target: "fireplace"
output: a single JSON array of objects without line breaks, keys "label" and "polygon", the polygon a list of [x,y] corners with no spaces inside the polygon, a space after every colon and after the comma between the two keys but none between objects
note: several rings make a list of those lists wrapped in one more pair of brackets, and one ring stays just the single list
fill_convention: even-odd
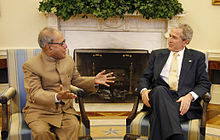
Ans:
[{"label": "fireplace", "polygon": [[113,72],[116,77],[114,84],[110,84],[110,87],[103,86],[99,86],[97,92],[93,93],[88,93],[85,97],[85,102],[90,103],[109,103],[107,102],[116,103],[126,103],[133,102],[134,97],[139,93],[136,92],[137,84],[140,75],[146,66],[149,56],[148,50],[119,49],[74,49],[74,59],[76,63],[76,66],[79,72],[83,76],[95,76],[99,71],[105,70],[108,72]]},{"label": "fireplace", "polygon": [[[88,15],[88,18],[81,18],[81,16],[75,16],[70,19],[66,21],[61,20],[53,14],[48,14],[48,26],[56,28],[62,31],[63,34],[68,45],[69,52],[72,56],[76,53],[78,49],[85,49],[89,50],[92,48],[98,51],[104,49],[111,49],[111,51],[118,49],[116,52],[120,50],[124,51],[130,49],[134,51],[134,49],[143,51],[137,51],[139,53],[134,53],[133,57],[136,55],[143,55],[147,58],[150,55],[146,53],[146,49],[150,52],[155,49],[163,48],[167,48],[167,42],[168,32],[170,28],[178,23],[178,19],[184,15],[182,15],[175,17],[171,20],[153,19],[148,20],[144,19],[141,14],[126,14],[124,18],[114,17],[105,20],[97,18],[93,15]],[[92,103],[92,101],[85,103],[85,109],[88,111],[130,111],[133,105],[130,101],[132,97],[126,100],[121,103],[117,103],[120,98],[115,99],[106,97],[105,100],[103,95],[102,100],[96,99],[97,103]],[[129,88],[135,91],[136,86],[139,75],[144,68],[143,64],[147,65],[146,64],[147,59],[138,61],[142,64],[140,66],[142,70],[138,70],[135,62],[132,63],[133,67],[133,72],[135,71],[131,78],[133,78],[132,84],[130,87],[129,80],[124,84],[127,84],[126,89],[127,91],[126,96],[129,92]],[[92,65],[90,64],[90,69],[86,66],[78,66],[79,69],[82,75],[94,75],[92,69]],[[87,58],[86,63],[90,63],[93,57],[90,54],[90,58]],[[119,72],[114,74],[122,73],[123,71],[127,72],[129,68],[123,69]],[[79,105],[74,103],[74,109],[79,110]],[[81,67],[85,67],[89,69],[86,71],[81,71]],[[130,79],[130,75],[128,72],[125,78]],[[142,104],[139,104],[139,108],[142,108]],[[78,61],[78,60],[75,54],[75,60]],[[135,92],[131,93],[130,91],[131,95],[136,94]],[[93,94],[98,95],[95,93],[89,93],[89,95]],[[98,71],[96,66],[95,72]],[[118,53],[114,54],[118,56]],[[101,58],[96,56],[95,58]],[[86,51],[90,53],[92,52]],[[126,57],[127,59],[130,57]],[[112,71],[113,69],[109,69]],[[145,53],[141,52],[144,51]],[[83,52],[82,53],[88,54]]]}]

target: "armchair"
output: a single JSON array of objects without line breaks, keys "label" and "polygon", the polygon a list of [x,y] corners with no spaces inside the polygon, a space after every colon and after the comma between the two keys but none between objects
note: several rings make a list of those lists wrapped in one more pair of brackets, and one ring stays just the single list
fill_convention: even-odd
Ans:
[{"label": "armchair", "polygon": [[[137,111],[138,105],[141,98],[140,96],[136,98],[131,112],[127,118],[126,121],[126,135],[124,136],[124,140],[135,140],[139,137],[144,137],[147,139],[149,135],[150,131],[149,117],[149,113],[146,111],[140,111],[138,114]],[[181,124],[184,136],[186,140],[205,140],[206,123],[207,117],[207,110],[208,104],[211,99],[211,97],[209,93],[206,93],[204,96],[202,102],[201,100],[201,104],[203,108],[203,112],[202,119],[196,119],[192,120],[182,123]]]},{"label": "armchair", "polygon": [[[24,76],[22,68],[22,66],[24,62],[32,57],[37,55],[41,50],[42,49],[9,49],[8,51],[7,49],[8,71],[9,89],[0,95],[0,102],[2,105],[2,125],[1,136],[2,140],[11,139],[11,140],[15,140],[19,139],[26,140],[32,139],[31,132],[31,131],[27,124],[25,123],[24,118],[22,111],[23,107],[25,106],[26,100],[26,93],[24,87]],[[81,121],[80,135],[79,139],[91,140],[90,133],[90,123],[88,118],[85,112],[83,101],[83,97],[84,91],[76,87],[72,86],[71,87],[71,91],[77,94],[78,94],[78,98],[81,115],[80,121]],[[10,103],[10,114],[9,116],[8,110],[8,100]],[[11,119],[9,120],[8,121],[8,116]]]}]

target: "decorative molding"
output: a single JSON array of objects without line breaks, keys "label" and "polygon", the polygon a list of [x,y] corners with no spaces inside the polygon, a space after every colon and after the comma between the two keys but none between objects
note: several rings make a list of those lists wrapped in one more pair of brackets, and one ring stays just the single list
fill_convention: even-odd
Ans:
[{"label": "decorative molding", "polygon": [[[167,45],[167,37],[166,35],[168,30],[174,25],[178,23],[179,15],[178,17],[174,17],[172,20],[156,19],[147,20],[142,17],[142,15],[138,14],[129,14],[125,15],[124,19],[122,19],[118,17],[110,18],[106,20],[104,20],[100,18],[98,18],[93,15],[88,15],[88,18],[82,18],[82,15],[78,15],[74,17],[71,17],[69,20],[65,21],[61,20],[63,19],[58,19],[55,15],[51,14],[48,14],[48,26],[56,28],[61,30],[64,34],[64,35],[69,34],[69,36],[71,31],[75,32],[76,31],[86,31],[89,33],[94,32],[94,35],[97,35],[97,33],[105,32],[106,34],[110,34],[111,37],[114,31],[115,32],[121,32],[125,33],[124,36],[127,33],[131,34],[132,33],[144,33],[148,34],[152,33],[153,34],[158,33],[161,35],[157,36],[162,41],[158,41],[162,43],[161,44],[160,47],[156,46],[155,45],[155,49],[162,48],[165,48]],[[150,50],[154,49],[154,46],[148,46],[149,50]],[[70,46],[69,44],[70,51],[74,49],[71,44]],[[147,35],[148,39],[147,41],[151,40],[149,35]],[[151,41],[155,41],[154,36]],[[156,44],[154,43],[156,42],[149,43],[153,45]],[[67,40],[67,43],[72,42]],[[110,41],[110,42],[113,40],[107,40],[107,42]],[[142,43],[146,40],[142,40],[144,41],[138,43]],[[97,39],[99,39],[99,36],[97,36]],[[114,36],[115,39],[118,36]],[[134,45],[131,42],[130,45]],[[79,46],[78,46],[76,47],[83,48]],[[76,35],[80,35],[82,34],[78,34]],[[128,41],[128,45],[129,47],[129,43]],[[82,37],[81,40],[82,42]],[[135,49],[137,48],[132,48]]]},{"label": "decorative molding", "polygon": [[[61,30],[68,30],[87,31],[119,31],[117,32],[124,31],[152,31],[152,29],[163,30],[166,28],[167,20],[163,20],[161,19],[157,20],[153,19],[154,20],[148,20],[144,19],[141,15],[135,15],[137,16],[131,15],[125,15],[124,19],[122,19],[118,17],[113,18],[109,18],[108,20],[99,19],[92,15],[88,16],[88,18],[82,18],[81,15],[80,15],[73,17],[66,21],[61,20],[59,21],[59,25]],[[58,27],[58,22],[57,25]]]},{"label": "decorative molding", "polygon": [[153,19],[147,20],[142,17],[142,15],[138,14],[129,14],[125,15],[124,19],[118,18],[120,17],[109,18],[108,20],[104,20],[100,18],[98,18],[93,15],[88,15],[88,18],[82,18],[82,15],[78,15],[74,17],[71,17],[69,20],[65,21],[61,20],[63,19],[59,19],[53,14],[48,14],[48,26],[56,28],[62,30],[66,30],[87,31],[151,31],[152,29],[156,29],[160,30],[162,29],[167,31],[171,28],[179,23],[179,19],[184,16],[185,16],[185,13],[174,17],[170,20],[160,19]]}]

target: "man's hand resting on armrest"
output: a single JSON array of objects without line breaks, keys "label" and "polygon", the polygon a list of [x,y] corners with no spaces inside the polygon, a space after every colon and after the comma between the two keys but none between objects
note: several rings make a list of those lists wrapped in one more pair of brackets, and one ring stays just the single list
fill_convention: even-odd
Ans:
[{"label": "man's hand resting on armrest", "polygon": [[151,106],[149,103],[149,94],[151,90],[149,90],[145,89],[141,91],[141,95],[143,103],[148,107],[152,107]]},{"label": "man's hand resting on armrest", "polygon": [[184,115],[186,112],[187,114],[187,112],[189,109],[191,103],[193,99],[193,98],[192,94],[189,93],[187,94],[186,95],[179,98],[176,102],[180,102],[180,107],[179,112],[180,110],[180,115]]}]

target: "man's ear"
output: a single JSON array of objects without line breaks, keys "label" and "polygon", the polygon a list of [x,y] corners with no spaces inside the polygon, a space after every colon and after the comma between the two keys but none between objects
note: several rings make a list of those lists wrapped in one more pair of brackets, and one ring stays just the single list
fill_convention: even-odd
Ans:
[{"label": "man's ear", "polygon": [[185,42],[185,45],[188,45],[190,41],[188,40],[183,41]]},{"label": "man's ear", "polygon": [[50,54],[52,50],[52,46],[51,48],[47,43],[43,49],[45,53],[46,52],[48,54]]},{"label": "man's ear", "polygon": [[48,43],[47,45],[46,43],[45,48],[47,51],[51,51],[52,50],[52,46],[51,48]]}]

